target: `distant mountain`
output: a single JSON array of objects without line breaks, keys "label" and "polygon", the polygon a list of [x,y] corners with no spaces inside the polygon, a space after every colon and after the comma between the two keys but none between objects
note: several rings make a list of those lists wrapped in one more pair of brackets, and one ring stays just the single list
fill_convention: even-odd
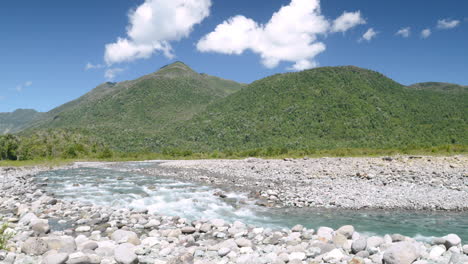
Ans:
[{"label": "distant mountain", "polygon": [[449,83],[435,82],[425,82],[421,83],[417,83],[410,86],[408,87],[420,90],[428,90],[444,92],[453,92],[457,93],[464,92],[468,92],[468,86],[464,86],[456,84]]},{"label": "distant mountain", "polygon": [[206,106],[241,89],[245,85],[235,82],[204,74],[197,73],[182,62],[177,62],[161,68],[156,72],[131,81],[126,81],[118,83],[105,83],[101,85],[79,98],[56,108],[47,113],[47,118],[36,124],[30,130],[39,129],[59,128],[84,129],[99,136],[112,145],[124,150],[145,148],[145,139],[158,133],[172,124],[191,119],[194,115],[204,110]]},{"label": "distant mountain", "polygon": [[31,109],[18,109],[13,112],[0,113],[0,134],[13,133],[17,132],[23,129],[31,123],[38,120],[44,116],[44,114]]},{"label": "distant mountain", "polygon": [[197,150],[230,150],[265,148],[311,149],[332,148],[387,148],[411,146],[427,146],[457,143],[467,144],[468,93],[464,92],[460,94],[438,92],[439,89],[417,89],[406,87],[376,72],[355,67],[325,67],[294,73],[278,74],[255,82],[228,97],[218,100],[188,121],[165,133],[166,138],[152,148],[159,149],[169,142],[176,148],[187,148]]}]

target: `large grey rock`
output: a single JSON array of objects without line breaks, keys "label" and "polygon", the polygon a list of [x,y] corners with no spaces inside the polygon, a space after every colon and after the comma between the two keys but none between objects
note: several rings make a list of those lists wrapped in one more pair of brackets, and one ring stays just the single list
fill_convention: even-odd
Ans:
[{"label": "large grey rock", "polygon": [[346,225],[341,227],[340,227],[336,232],[343,235],[348,239],[351,239],[355,231],[354,227],[350,225]]},{"label": "large grey rock", "polygon": [[111,235],[111,239],[117,242],[118,243],[130,243],[134,245],[140,245],[141,242],[140,241],[137,234],[135,232],[123,230],[117,230]]},{"label": "large grey rock", "polygon": [[385,252],[383,256],[383,264],[409,264],[413,263],[416,259],[420,257],[420,251],[417,245],[413,243],[409,242],[398,242],[393,245],[388,249]]},{"label": "large grey rock", "polygon": [[37,238],[31,237],[26,240],[23,244],[21,248],[21,251],[26,254],[31,255],[42,255],[49,250],[46,242],[41,238]]},{"label": "large grey rock", "polygon": [[49,254],[43,258],[42,263],[43,264],[65,264],[69,257],[70,256],[66,253],[51,253],[53,254]]},{"label": "large grey rock", "polygon": [[351,246],[352,253],[356,254],[357,253],[363,251],[367,248],[367,239],[363,237],[362,237],[353,242]]},{"label": "large grey rock", "polygon": [[459,236],[455,234],[450,234],[444,237],[445,241],[445,245],[447,249],[448,249],[454,246],[457,246],[461,244],[461,240]]},{"label": "large grey rock", "polygon": [[67,253],[71,253],[75,252],[77,247],[74,238],[70,236],[63,236],[59,237],[48,237],[43,239],[46,241],[49,250],[55,250],[59,252]]},{"label": "large grey rock", "polygon": [[372,249],[377,248],[385,242],[383,238],[378,236],[372,236],[367,239],[367,249]]},{"label": "large grey rock", "polygon": [[115,261],[119,264],[134,264],[138,263],[138,258],[136,254],[135,253],[135,246],[129,243],[125,243],[118,246],[114,249],[114,257]]}]

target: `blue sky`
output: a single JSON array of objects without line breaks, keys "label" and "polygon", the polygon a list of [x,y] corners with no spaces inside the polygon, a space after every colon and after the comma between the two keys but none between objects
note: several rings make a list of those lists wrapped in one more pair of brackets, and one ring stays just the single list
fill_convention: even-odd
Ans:
[{"label": "blue sky", "polygon": [[[46,111],[78,97],[107,80],[118,81],[133,79],[156,70],[165,65],[177,60],[183,61],[197,71],[247,83],[277,73],[319,66],[355,65],[379,71],[401,83],[408,84],[425,81],[441,81],[468,85],[468,2],[457,0],[414,0],[410,1],[338,0],[289,0],[239,0],[235,1],[217,0],[90,0],[74,1],[52,0],[26,0],[22,1],[3,1],[0,8],[0,112],[12,111],[18,108],[30,108]],[[431,34],[425,38],[421,34],[427,28]],[[127,46],[120,45],[117,38],[126,41]],[[186,10],[180,7],[181,2],[187,4]],[[88,63],[97,68],[86,69]],[[276,18],[271,20],[276,11]]]}]

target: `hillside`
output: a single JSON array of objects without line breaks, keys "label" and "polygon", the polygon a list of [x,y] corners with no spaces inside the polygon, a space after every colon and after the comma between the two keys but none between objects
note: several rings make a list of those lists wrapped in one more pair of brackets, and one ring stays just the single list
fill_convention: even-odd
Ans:
[{"label": "hillside", "polygon": [[135,80],[118,83],[104,83],[83,96],[48,112],[47,118],[29,131],[53,128],[82,129],[89,131],[118,149],[125,150],[143,149],[146,145],[145,139],[156,134],[172,124],[191,119],[193,115],[202,111],[208,104],[227,96],[245,85],[204,74],[198,74],[182,62],[177,62],[163,67],[158,71]]},{"label": "hillside", "polygon": [[435,82],[426,82],[422,83],[417,83],[410,86],[409,87],[414,89],[423,90],[428,90],[444,92],[460,93],[464,92],[468,92],[468,86],[464,86],[456,84],[447,83]]},{"label": "hillside", "polygon": [[23,129],[32,122],[38,120],[44,116],[44,114],[31,109],[18,109],[13,112],[0,113],[0,134],[13,133],[17,132]]},{"label": "hillside", "polygon": [[[455,94],[408,88],[376,72],[350,66],[348,67],[323,67],[296,73],[278,74],[255,82],[235,93],[210,105],[202,112],[189,121],[165,133],[166,139],[161,142],[172,142],[172,147],[184,149],[203,150],[232,150],[262,148],[312,149],[339,148],[390,148],[414,146],[427,146],[458,143],[468,144],[467,137],[468,100],[467,93]],[[164,144],[153,144],[152,149],[163,149]]]}]

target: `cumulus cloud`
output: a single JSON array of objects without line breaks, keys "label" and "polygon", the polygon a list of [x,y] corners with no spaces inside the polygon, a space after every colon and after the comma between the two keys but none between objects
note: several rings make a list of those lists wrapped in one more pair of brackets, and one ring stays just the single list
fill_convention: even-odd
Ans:
[{"label": "cumulus cloud", "polygon": [[422,30],[421,35],[421,37],[425,39],[429,37],[432,33],[431,29],[427,29],[429,28]]},{"label": "cumulus cloud", "polygon": [[332,32],[345,32],[350,29],[354,27],[362,24],[366,24],[366,22],[364,18],[362,18],[360,11],[356,11],[358,12],[344,12],[341,16],[334,20],[332,30]]},{"label": "cumulus cloud", "polygon": [[459,20],[441,19],[442,20],[438,20],[437,27],[439,29],[451,29],[457,27],[460,23],[460,21]]},{"label": "cumulus cloud", "polygon": [[118,38],[116,42],[107,44],[104,58],[107,64],[111,65],[116,63],[127,62],[151,57],[154,53],[161,52],[167,57],[172,58],[173,54],[170,42],[179,40],[188,36],[192,31],[194,26],[202,22],[210,14],[211,0],[145,0],[145,2],[129,13],[129,25],[127,29],[127,37],[123,38]]},{"label": "cumulus cloud", "polygon": [[18,92],[22,92],[25,88],[32,86],[33,82],[32,84],[32,81],[28,81],[26,82],[25,82],[16,86],[15,90]]},{"label": "cumulus cloud", "polygon": [[377,36],[378,32],[373,29],[374,28],[369,28],[363,35],[361,39],[360,39],[361,41],[365,40],[369,42],[374,38]]},{"label": "cumulus cloud", "polygon": [[408,38],[411,34],[411,28],[409,27],[405,27],[407,28],[403,28],[396,32],[396,35],[403,36],[401,37]]},{"label": "cumulus cloud", "polygon": [[105,71],[105,78],[111,81],[112,80],[116,78],[114,77],[118,76],[116,75],[124,71],[126,69],[120,68],[110,68]]},{"label": "cumulus cloud", "polygon": [[[214,52],[226,54],[240,55],[246,51],[250,50],[260,55],[262,64],[268,68],[275,68],[280,62],[285,61],[295,63],[287,69],[294,70],[302,70],[312,68],[318,65],[314,58],[326,49],[325,44],[317,40],[319,35],[324,35],[330,32],[332,25],[321,13],[319,0],[292,0],[289,5],[281,7],[280,10],[273,14],[270,20],[265,24],[260,24],[253,20],[244,16],[240,15],[230,18],[217,26],[214,31],[204,36],[197,44],[197,49],[202,52]],[[345,31],[358,24],[354,24],[340,22],[340,27],[346,27]],[[347,26],[341,26],[343,23]]]}]

